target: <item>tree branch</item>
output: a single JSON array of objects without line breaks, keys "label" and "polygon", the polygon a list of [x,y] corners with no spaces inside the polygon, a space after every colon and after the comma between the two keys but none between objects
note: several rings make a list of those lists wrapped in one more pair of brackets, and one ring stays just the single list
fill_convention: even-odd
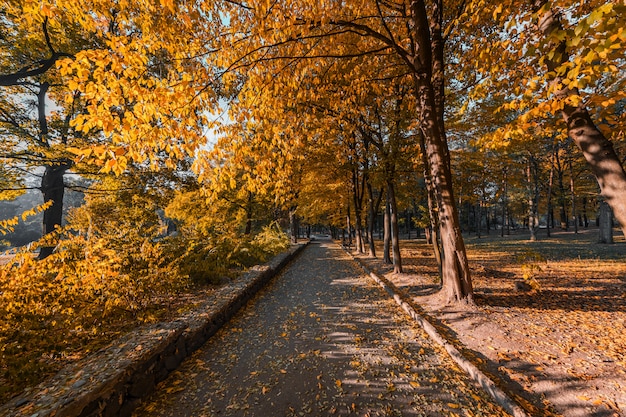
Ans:
[{"label": "tree branch", "polygon": [[74,58],[73,54],[61,52],[56,52],[52,45],[47,27],[48,19],[46,18],[43,23],[42,26],[46,43],[51,53],[50,58],[35,62],[38,67],[31,69],[31,64],[13,73],[0,75],[0,86],[11,86],[19,84],[23,79],[44,74],[51,68],[52,68],[58,59],[65,57]]}]

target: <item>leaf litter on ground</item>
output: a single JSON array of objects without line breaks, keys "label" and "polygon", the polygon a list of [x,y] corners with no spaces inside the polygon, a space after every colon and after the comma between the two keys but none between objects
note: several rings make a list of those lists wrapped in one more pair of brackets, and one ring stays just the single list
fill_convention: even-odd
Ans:
[{"label": "leaf litter on ground", "polygon": [[461,372],[440,347],[432,343],[419,327],[405,317],[401,310],[337,248],[312,245],[293,264],[202,348],[183,364],[176,375],[185,375],[185,389],[171,394],[166,392],[180,376],[166,380],[155,395],[144,403],[134,416],[214,415],[249,416],[277,415],[294,416],[362,415],[379,416],[410,415],[414,416],[445,415],[502,416],[508,415],[497,406]]},{"label": "leaf litter on ground", "polygon": [[[451,330],[449,337],[467,348],[467,356],[489,373],[494,375],[538,415],[555,412],[568,416],[594,416],[611,417],[626,414],[626,263],[623,238],[616,239],[615,245],[596,244],[596,229],[577,233],[553,232],[553,237],[529,243],[527,234],[504,236],[471,237],[466,239],[477,305],[474,309],[443,305],[437,293],[438,274],[431,247],[423,239],[400,242],[405,273],[394,275],[391,267],[382,264],[381,260],[355,254],[373,270],[379,272],[419,306],[425,314]],[[514,282],[523,279],[524,269],[522,263],[514,261],[517,253],[541,253],[544,259],[534,273],[539,288],[529,292],[516,291]]]}]

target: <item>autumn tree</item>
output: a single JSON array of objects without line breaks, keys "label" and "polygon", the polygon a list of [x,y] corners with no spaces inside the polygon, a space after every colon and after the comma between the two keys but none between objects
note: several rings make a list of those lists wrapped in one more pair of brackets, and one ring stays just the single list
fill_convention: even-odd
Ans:
[{"label": "autumn tree", "polygon": [[[426,143],[429,171],[431,171],[439,207],[441,236],[444,250],[444,290],[449,300],[472,300],[472,291],[463,242],[460,232],[452,187],[445,130],[443,123],[444,90],[443,57],[444,10],[441,2],[430,3],[428,9],[425,2],[414,2],[394,6],[377,2],[368,3],[356,8],[302,2],[296,7],[292,4],[275,3],[270,7],[263,4],[230,5],[225,13],[232,28],[230,32],[235,38],[228,40],[228,36],[223,36],[224,44],[237,45],[224,59],[230,68],[254,69],[246,73],[259,79],[249,84],[261,86],[273,71],[263,67],[267,62],[274,62],[274,68],[296,69],[319,75],[319,68],[308,64],[310,59],[331,58],[338,62],[358,56],[367,56],[369,65],[375,63],[380,78],[391,72],[402,74],[414,97],[417,110],[415,116]],[[265,68],[262,75],[255,75],[261,68]],[[244,38],[239,37],[239,33],[247,33]],[[451,17],[447,16],[448,23],[453,23]],[[297,93],[306,93],[302,88]],[[334,49],[329,49],[330,41]]]},{"label": "autumn tree", "polygon": [[626,201],[626,176],[620,159],[615,151],[611,140],[619,140],[622,136],[624,120],[618,104],[624,97],[623,59],[625,34],[623,27],[624,5],[608,1],[595,1],[576,4],[558,1],[550,2],[538,1],[521,4],[517,2],[500,2],[492,8],[477,9],[475,16],[466,16],[475,27],[488,16],[499,23],[495,31],[467,31],[469,42],[478,45],[464,56],[477,58],[483,64],[470,69],[480,81],[474,92],[478,97],[489,91],[498,90],[509,96],[504,108],[518,110],[520,115],[509,127],[509,131],[526,130],[540,123],[541,119],[559,115],[564,120],[566,133],[576,143],[597,179],[601,193],[614,210],[616,216],[624,229]]},{"label": "autumn tree", "polygon": [[[25,170],[32,176],[36,168],[43,167],[39,188],[43,195],[44,204],[48,204],[43,217],[43,235],[49,233],[61,225],[65,184],[63,178],[66,171],[72,166],[71,155],[64,149],[75,136],[69,125],[70,120],[76,115],[76,105],[79,98],[68,91],[55,68],[59,60],[69,57],[83,44],[80,39],[81,31],[66,21],[60,22],[45,17],[35,20],[24,16],[20,4],[10,4],[6,7],[2,21],[1,53],[2,71],[0,75],[0,133],[2,140],[2,158],[8,170],[13,172],[14,182],[4,189],[20,191],[28,187],[23,181],[24,176],[14,174]],[[44,258],[51,253],[52,247],[42,247],[39,258]],[[53,109],[62,106],[58,111]]]},{"label": "autumn tree", "polygon": [[[12,143],[11,150],[4,146],[2,158],[21,169],[22,164],[45,167],[40,187],[46,201],[54,202],[46,209],[44,216],[44,235],[61,225],[64,175],[69,169],[81,170],[74,162],[91,163],[86,171],[114,172],[120,175],[130,162],[158,167],[163,152],[170,155],[168,166],[173,167],[177,160],[194,154],[196,148],[204,142],[202,121],[207,100],[215,91],[206,87],[212,82],[204,65],[189,66],[189,62],[201,60],[197,43],[191,42],[191,20],[199,21],[200,11],[192,10],[185,20],[175,12],[173,5],[164,9],[157,5],[148,7],[106,0],[86,2],[65,2],[62,8],[54,2],[34,1],[8,2],[4,9],[2,47],[3,72],[0,76],[0,84],[2,92],[0,122],[5,143]],[[43,247],[40,253],[41,259],[50,254],[53,248]],[[203,74],[202,81],[189,86],[199,71]],[[172,105],[167,111],[163,103]]]}]

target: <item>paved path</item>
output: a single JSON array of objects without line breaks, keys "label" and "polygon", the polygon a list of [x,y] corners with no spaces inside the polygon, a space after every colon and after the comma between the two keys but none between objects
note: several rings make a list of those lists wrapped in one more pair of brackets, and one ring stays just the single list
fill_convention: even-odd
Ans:
[{"label": "paved path", "polygon": [[396,304],[377,286],[331,241],[313,243],[223,328],[164,382],[160,384],[154,395],[146,400],[134,416],[256,416],[261,417],[284,416],[498,416],[506,414],[486,397],[420,329],[406,317]]}]

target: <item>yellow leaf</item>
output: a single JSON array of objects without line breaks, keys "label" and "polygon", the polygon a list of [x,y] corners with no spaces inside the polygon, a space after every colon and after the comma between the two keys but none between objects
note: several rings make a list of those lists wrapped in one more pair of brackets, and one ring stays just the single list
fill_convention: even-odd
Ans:
[{"label": "yellow leaf", "polygon": [[502,4],[499,4],[497,8],[494,10],[493,15],[493,20],[496,20],[498,15],[502,12],[503,7]]}]

